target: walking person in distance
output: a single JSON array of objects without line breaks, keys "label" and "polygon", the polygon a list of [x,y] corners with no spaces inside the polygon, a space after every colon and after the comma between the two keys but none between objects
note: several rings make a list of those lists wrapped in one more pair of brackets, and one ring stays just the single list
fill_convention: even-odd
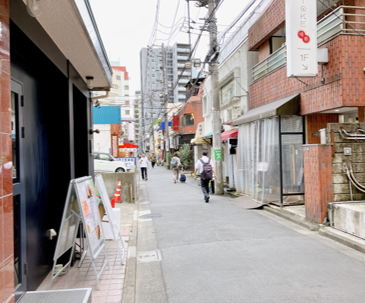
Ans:
[{"label": "walking person in distance", "polygon": [[178,179],[179,181],[179,175],[181,167],[181,162],[179,158],[177,153],[175,152],[171,160],[170,165],[173,171],[173,176],[174,182],[175,184]]},{"label": "walking person in distance", "polygon": [[156,161],[156,156],[154,152],[152,152],[150,153],[148,158],[151,163],[152,168],[154,168]]},{"label": "walking person in distance", "polygon": [[149,168],[148,159],[147,159],[145,154],[143,153],[139,163],[140,163],[142,179],[147,181],[148,180],[147,173],[147,169]]},{"label": "walking person in distance", "polygon": [[201,181],[201,186],[204,197],[205,202],[208,203],[210,198],[209,193],[209,181],[213,179],[213,173],[216,180],[216,175],[213,161],[209,158],[207,157],[208,153],[207,151],[203,151],[202,154],[202,158],[199,159],[196,164],[195,175],[197,175],[198,170],[199,170]]}]

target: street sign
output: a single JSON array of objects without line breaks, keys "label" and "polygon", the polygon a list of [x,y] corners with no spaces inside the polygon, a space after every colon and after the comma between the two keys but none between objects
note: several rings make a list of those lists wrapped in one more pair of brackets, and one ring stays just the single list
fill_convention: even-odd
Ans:
[{"label": "street sign", "polygon": [[315,77],[318,73],[317,50],[317,0],[286,0],[285,4],[286,14],[286,35],[287,39],[286,43],[287,59],[287,77]]},{"label": "street sign", "polygon": [[218,150],[214,150],[215,160],[216,161],[222,161],[222,150],[220,149]]}]

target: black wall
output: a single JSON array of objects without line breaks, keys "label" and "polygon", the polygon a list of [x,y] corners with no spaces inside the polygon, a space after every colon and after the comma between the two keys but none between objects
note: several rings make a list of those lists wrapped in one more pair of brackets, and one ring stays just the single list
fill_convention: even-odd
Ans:
[{"label": "black wall", "polygon": [[[90,167],[89,137],[90,121],[89,115],[91,104],[87,97],[88,93],[86,86],[74,72],[72,80],[58,69],[52,62],[28,37],[15,23],[11,22],[10,26],[11,60],[11,75],[13,79],[23,84],[23,91],[25,99],[24,112],[25,137],[24,142],[25,158],[23,162],[25,174],[27,245],[27,260],[29,272],[27,278],[28,290],[35,290],[51,270],[56,241],[47,239],[46,234],[47,230],[54,228],[58,233],[69,183],[72,178],[91,174]],[[60,58],[59,62],[63,60],[68,64],[66,58]]]}]

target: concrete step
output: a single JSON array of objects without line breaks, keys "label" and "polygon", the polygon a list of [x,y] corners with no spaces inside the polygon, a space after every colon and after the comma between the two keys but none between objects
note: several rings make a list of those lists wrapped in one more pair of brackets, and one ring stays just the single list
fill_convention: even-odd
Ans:
[{"label": "concrete step", "polygon": [[338,229],[348,233],[365,239],[365,201],[350,201],[348,202],[334,203],[330,205],[330,210],[329,217],[331,222],[331,226]]}]

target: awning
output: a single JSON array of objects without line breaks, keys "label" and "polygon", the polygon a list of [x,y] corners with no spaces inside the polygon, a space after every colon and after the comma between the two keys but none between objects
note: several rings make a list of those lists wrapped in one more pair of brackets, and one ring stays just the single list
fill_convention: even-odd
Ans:
[{"label": "awning", "polygon": [[137,148],[138,146],[139,145],[135,145],[130,143],[126,143],[122,144],[119,144],[119,148]]},{"label": "awning", "polygon": [[299,94],[297,94],[292,96],[272,102],[272,103],[253,109],[249,111],[245,114],[233,121],[233,125],[236,126],[245,123],[253,121],[271,117],[281,115],[300,115],[300,103]]},{"label": "awning", "polygon": [[203,136],[204,138],[208,138],[212,137],[213,133],[211,132]]},{"label": "awning", "polygon": [[226,131],[222,133],[221,134],[221,140],[224,141],[228,140],[230,138],[237,138],[238,136],[238,129],[234,129],[232,130]]}]

